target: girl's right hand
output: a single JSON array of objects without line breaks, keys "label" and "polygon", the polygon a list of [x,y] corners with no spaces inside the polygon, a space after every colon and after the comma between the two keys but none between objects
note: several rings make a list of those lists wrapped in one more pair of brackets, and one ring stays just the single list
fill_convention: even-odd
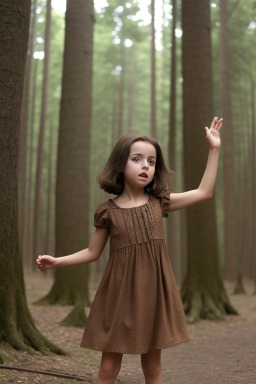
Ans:
[{"label": "girl's right hand", "polygon": [[43,271],[56,268],[57,260],[56,258],[49,255],[39,255],[36,261],[37,263],[38,268],[42,271]]}]

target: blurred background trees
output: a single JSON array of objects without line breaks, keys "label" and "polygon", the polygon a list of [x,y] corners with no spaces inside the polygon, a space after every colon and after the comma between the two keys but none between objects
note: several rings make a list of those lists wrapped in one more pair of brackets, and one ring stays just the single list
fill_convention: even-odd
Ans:
[{"label": "blurred background trees", "polygon": [[[88,80],[86,87],[92,98],[92,110],[91,133],[87,130],[88,123],[79,122],[83,139],[91,150],[84,152],[84,159],[76,154],[79,159],[76,171],[72,171],[68,162],[62,165],[70,179],[77,173],[82,183],[82,179],[87,180],[87,189],[84,193],[85,207],[83,225],[71,215],[68,224],[74,233],[83,230],[93,233],[93,214],[97,204],[110,197],[97,187],[96,176],[102,169],[117,137],[132,130],[148,134],[154,131],[165,155],[166,161],[175,172],[174,189],[180,191],[197,186],[198,180],[192,177],[191,183],[186,182],[184,163],[197,170],[197,152],[202,150],[199,160],[204,168],[206,161],[206,149],[204,141],[204,126],[209,124],[214,116],[224,116],[220,165],[215,192],[215,206],[213,214],[216,218],[214,245],[210,244],[202,231],[195,225],[192,230],[200,232],[197,239],[204,238],[206,249],[214,250],[218,270],[223,279],[230,281],[239,291],[243,289],[242,282],[244,278],[256,281],[256,205],[254,196],[256,185],[255,148],[255,69],[256,1],[219,0],[215,1],[204,0],[190,6],[202,15],[201,22],[193,20],[193,11],[190,15],[192,26],[197,24],[201,31],[199,35],[208,34],[211,46],[209,54],[210,60],[202,74],[203,81],[207,73],[211,86],[198,95],[192,92],[183,102],[184,84],[184,63],[190,76],[195,69],[189,55],[185,57],[182,42],[182,6],[187,5],[188,0],[123,1],[95,0],[93,20],[94,27],[92,92]],[[63,110],[60,115],[65,26],[65,2],[40,0],[32,0],[30,28],[21,117],[19,166],[19,234],[22,259],[27,273],[35,273],[35,260],[38,254],[60,255],[56,251],[62,235],[64,244],[66,235],[62,234],[58,239],[55,227],[57,159],[59,142],[59,126],[63,120]],[[188,268],[186,217],[194,212],[192,207],[188,212],[175,212],[168,222],[168,234],[170,254],[177,280],[180,285],[184,283]],[[77,137],[76,127],[78,117],[71,101],[63,108],[73,116],[68,120],[69,134]],[[195,130],[200,142],[194,152],[189,152],[184,144],[185,136],[191,130]],[[107,256],[106,250],[101,259],[90,266],[91,281],[97,280],[102,272]],[[84,51],[90,37],[86,31],[82,31],[77,44],[82,44]],[[205,25],[204,6],[209,8],[209,22]],[[65,204],[72,206],[73,197],[71,193]],[[72,60],[81,62],[79,55],[73,54]],[[186,128],[186,121],[193,123],[191,128]],[[197,111],[191,108],[197,100]],[[87,115],[87,102],[82,101]],[[184,149],[189,158],[184,162]],[[42,118],[44,122],[44,135],[42,136]],[[150,16],[154,4],[154,18]],[[57,221],[67,220],[65,215]],[[87,178],[86,163],[89,168],[89,173]],[[207,99],[210,106],[204,108]],[[191,45],[195,38],[191,35]],[[77,251],[81,247],[77,241]],[[85,232],[84,239],[89,240]],[[51,10],[49,19],[49,3]],[[194,120],[195,112],[198,119]]]},{"label": "blurred background trees", "polygon": [[[90,204],[90,192],[89,188],[91,120],[92,102],[92,72],[94,16],[93,1],[76,1],[68,0],[65,21],[65,36],[60,116],[58,142],[57,171],[55,193],[56,202],[55,223],[55,255],[58,256],[74,253],[79,249],[87,248],[89,241],[89,221],[88,215]],[[36,304],[50,304],[75,305],[74,309],[64,321],[65,325],[84,325],[86,319],[83,307],[90,304],[88,287],[89,275],[89,265],[82,266],[59,269],[55,270],[55,281],[51,290],[48,295],[40,300]]]}]

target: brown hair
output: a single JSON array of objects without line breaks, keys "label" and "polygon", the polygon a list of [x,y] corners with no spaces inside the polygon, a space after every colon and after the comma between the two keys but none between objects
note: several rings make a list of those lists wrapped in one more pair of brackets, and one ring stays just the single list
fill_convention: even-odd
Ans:
[{"label": "brown hair", "polygon": [[135,142],[140,141],[145,141],[153,145],[156,150],[156,165],[154,179],[145,187],[145,191],[150,194],[156,196],[168,191],[171,192],[171,184],[174,173],[167,168],[164,160],[161,148],[157,141],[152,136],[131,133],[121,137],[115,145],[103,170],[97,178],[100,188],[109,193],[119,195],[122,193],[124,185],[123,175],[123,171],[126,165],[130,152],[131,145]]}]

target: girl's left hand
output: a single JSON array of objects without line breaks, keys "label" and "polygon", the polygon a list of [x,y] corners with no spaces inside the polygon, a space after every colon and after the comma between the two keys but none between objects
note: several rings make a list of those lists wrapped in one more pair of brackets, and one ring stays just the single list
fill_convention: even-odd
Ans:
[{"label": "girl's left hand", "polygon": [[224,118],[218,119],[218,117],[215,117],[212,122],[210,128],[206,127],[205,128],[206,134],[206,138],[210,149],[215,148],[219,149],[221,145],[220,134],[219,132],[222,125],[223,119]]}]

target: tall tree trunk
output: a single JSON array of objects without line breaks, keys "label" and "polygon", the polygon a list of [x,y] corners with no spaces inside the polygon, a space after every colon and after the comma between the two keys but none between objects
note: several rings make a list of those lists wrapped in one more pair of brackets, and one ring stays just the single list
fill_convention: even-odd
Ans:
[{"label": "tall tree trunk", "polygon": [[237,268],[239,272],[237,277],[236,286],[233,293],[246,293],[243,284],[244,270],[245,260],[248,260],[247,256],[248,254],[248,236],[250,229],[249,221],[248,218],[250,217],[248,209],[249,205],[248,197],[250,194],[248,186],[248,153],[247,149],[248,133],[248,127],[242,123],[246,120],[246,108],[244,108],[242,97],[242,88],[240,83],[239,90],[239,107],[237,111],[237,116],[238,124],[241,128],[237,134],[236,140],[239,141],[239,156],[238,175],[237,179],[238,185],[243,185],[245,188],[239,188],[237,200],[241,203],[236,205],[239,212],[236,216],[237,222],[236,226],[237,232],[241,234],[237,240]]},{"label": "tall tree trunk", "polygon": [[[211,53],[210,28],[210,4],[208,0],[183,0],[182,7],[183,41],[182,39],[183,91],[184,152],[185,178],[185,187],[187,191],[193,189],[200,183],[207,158],[207,146],[205,140],[204,127],[212,118],[213,109],[212,86]],[[194,322],[200,318],[221,319],[223,313],[236,313],[229,301],[219,271],[217,248],[217,237],[214,199],[192,207],[187,210],[188,265],[188,272],[181,291],[185,311],[188,315],[188,322]]]},{"label": "tall tree trunk", "polygon": [[25,250],[23,257],[25,264],[26,268],[32,269],[36,268],[33,251],[33,236],[32,238],[33,230],[34,207],[33,202],[33,167],[33,147],[35,128],[34,124],[35,118],[35,112],[36,90],[36,82],[37,76],[38,58],[34,62],[32,86],[32,98],[30,114],[30,120],[29,127],[30,125],[29,140],[29,162],[28,160],[29,168],[29,174],[28,179],[29,183],[28,188],[28,203],[26,207],[27,226],[26,233],[26,241],[24,246]]},{"label": "tall tree trunk", "polygon": [[156,78],[155,61],[156,63],[155,54],[155,0],[151,0],[151,135],[156,138],[156,131],[157,133],[156,124]]},{"label": "tall tree trunk", "polygon": [[42,177],[43,165],[44,147],[45,125],[47,106],[47,100],[48,78],[49,66],[50,44],[51,15],[51,0],[47,0],[47,10],[45,32],[44,59],[43,81],[42,86],[42,102],[41,107],[40,126],[39,130],[38,151],[37,159],[36,176],[35,192],[34,207],[34,225],[33,230],[34,234],[33,241],[33,254],[36,255],[38,254],[40,247],[40,225],[42,218],[41,212],[42,208],[41,206],[42,202]]},{"label": "tall tree trunk", "polygon": [[[172,0],[172,20],[171,43],[171,67],[170,90],[170,102],[169,125],[169,143],[168,147],[169,163],[170,169],[175,170],[176,168],[176,158],[175,154],[176,148],[176,38],[175,33],[177,21],[177,7],[176,0]],[[176,273],[176,278],[179,283],[180,279],[178,275],[177,277],[176,262],[177,258],[176,258],[175,229],[177,226],[178,220],[177,212],[173,212],[168,218],[167,225],[167,240],[168,248],[173,268]]]},{"label": "tall tree trunk", "polygon": [[131,70],[130,77],[129,96],[129,107],[128,126],[128,132],[131,132],[133,128],[133,124],[134,104],[134,96],[135,76],[136,69],[135,54],[135,48],[134,43],[131,48]]},{"label": "tall tree trunk", "polygon": [[[243,265],[243,276],[250,279],[252,278],[252,260],[253,256],[251,250],[252,240],[253,236],[252,229],[252,222],[253,218],[252,211],[253,201],[255,198],[252,187],[252,160],[253,156],[252,151],[253,143],[252,137],[253,133],[251,129],[250,130],[246,129],[247,134],[246,137],[246,141],[244,147],[244,151],[246,155],[246,159],[244,165],[244,183],[245,187],[243,190],[244,195],[243,202],[244,211],[243,214],[245,224],[243,224],[242,247],[243,255],[242,253]],[[249,109],[251,109],[252,105],[248,99],[248,95],[247,90],[241,93],[242,108],[245,114],[244,118],[245,126],[246,128],[251,126]],[[248,88],[252,85],[250,84]]]},{"label": "tall tree trunk", "polygon": [[256,187],[256,164],[255,166],[256,158],[256,137],[255,133],[256,127],[256,121],[255,110],[256,106],[255,99],[255,86],[253,78],[251,80],[251,96],[252,120],[251,124],[252,128],[252,186],[251,184],[252,192],[252,227],[251,231],[253,235],[252,237],[251,250],[250,250],[252,262],[252,274],[254,281],[254,294],[256,294],[256,235],[255,237],[256,229],[256,203],[255,199]]},{"label": "tall tree trunk", "polygon": [[114,95],[113,100],[112,113],[112,117],[111,121],[112,127],[111,133],[112,132],[111,136],[111,140],[113,144],[113,146],[115,142],[117,137],[117,115],[118,103]]},{"label": "tall tree trunk", "polygon": [[24,249],[27,224],[26,208],[28,203],[27,198],[27,191],[28,187],[27,176],[27,155],[28,133],[30,88],[31,71],[33,56],[33,51],[35,39],[36,31],[36,14],[37,0],[33,0],[32,7],[33,10],[31,18],[31,24],[28,50],[25,68],[24,82],[22,99],[21,112],[20,137],[19,153],[18,164],[18,176],[19,218],[19,242],[20,246],[21,254],[24,255],[27,249]]},{"label": "tall tree trunk", "polygon": [[44,247],[46,254],[52,254],[53,248],[53,240],[51,235],[53,231],[52,224],[52,217],[53,219],[52,210],[52,200],[53,182],[52,178],[53,160],[53,129],[51,124],[50,129],[49,147],[48,151],[49,155],[48,156],[48,188],[47,199],[46,216],[45,237],[45,247]]},{"label": "tall tree trunk", "polygon": [[20,114],[24,72],[27,49],[30,7],[30,1],[26,0],[18,1],[1,1],[0,14],[1,19],[0,28],[0,51],[6,53],[0,56],[0,81],[2,85],[0,89],[1,110],[0,121],[0,175],[1,179],[0,200],[1,219],[0,224],[0,278],[1,282],[0,289],[0,343],[8,343],[14,348],[32,353],[34,348],[45,354],[47,348],[60,352],[60,350],[40,334],[35,325],[27,306],[23,276],[22,263],[19,251],[18,236],[18,204],[17,181],[17,170],[19,138]]},{"label": "tall tree trunk", "polygon": [[169,126],[169,162],[171,169],[175,170],[176,166],[176,158],[175,154],[176,146],[175,144],[176,136],[176,80],[176,37],[175,33],[177,22],[177,5],[176,0],[172,0],[172,20],[171,43],[171,68],[170,91],[170,103]]},{"label": "tall tree trunk", "polygon": [[120,33],[120,64],[121,68],[119,82],[119,99],[118,120],[118,138],[122,137],[123,131],[123,127],[124,107],[124,98],[125,78],[125,54],[124,33],[124,15],[121,16],[122,20],[122,29]]},{"label": "tall tree trunk", "polygon": [[[56,200],[56,217],[55,228],[56,238],[55,253],[56,257],[66,255],[88,247],[89,237],[89,193],[90,136],[92,97],[92,66],[93,44],[93,25],[94,21],[93,8],[93,1],[73,0],[67,0],[65,40],[60,116],[59,139],[57,167]],[[69,325],[83,325],[85,321],[84,306],[90,304],[88,289],[89,270],[87,266],[78,266],[56,270],[54,284],[48,295],[38,302],[42,304],[46,303],[50,304],[75,305],[74,312],[78,309],[79,313],[77,320],[72,318],[73,311],[64,324]]]},{"label": "tall tree trunk", "polygon": [[232,112],[231,98],[230,81],[229,75],[230,71],[229,46],[228,25],[228,18],[229,18],[227,6],[229,0],[220,0],[220,38],[219,42],[220,48],[220,78],[221,104],[222,114],[225,120],[225,128],[223,131],[224,166],[224,216],[225,238],[225,276],[228,281],[235,281],[237,274],[242,272],[237,270],[236,221],[235,187],[234,168],[234,152],[233,135]]}]

